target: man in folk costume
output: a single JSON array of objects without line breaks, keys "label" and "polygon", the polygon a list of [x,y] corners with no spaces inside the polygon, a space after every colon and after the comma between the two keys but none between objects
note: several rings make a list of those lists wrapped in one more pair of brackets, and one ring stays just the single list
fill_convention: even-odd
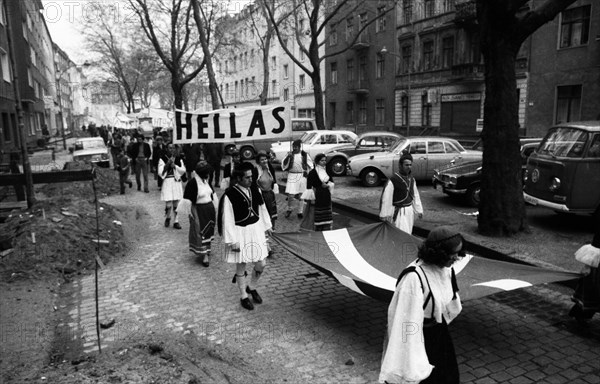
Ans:
[{"label": "man in folk costume", "polygon": [[303,204],[300,200],[300,195],[306,191],[306,177],[311,167],[309,162],[310,160],[308,155],[305,151],[301,150],[301,140],[294,140],[292,146],[292,152],[288,152],[286,157],[282,163],[282,167],[283,171],[287,171],[288,175],[286,188],[287,200],[287,211],[285,217],[288,218],[292,213],[296,205],[298,205],[297,216],[302,219],[303,215]]},{"label": "man in folk costume", "polygon": [[421,219],[423,216],[423,209],[417,187],[414,179],[411,174],[412,163],[413,159],[410,154],[406,153],[401,156],[399,163],[399,172],[393,174],[387,183],[382,193],[380,201],[380,218],[391,222],[398,228],[407,233],[412,234],[415,212]]},{"label": "man in folk costume", "polygon": [[257,167],[254,168],[253,173],[253,181],[258,186],[270,216],[273,231],[275,228],[275,222],[278,216],[277,209],[276,196],[279,192],[279,188],[276,181],[276,174],[267,154],[265,151],[260,151],[256,156]]},{"label": "man in folk costume", "polygon": [[169,143],[165,151],[159,160],[158,167],[158,174],[163,180],[161,191],[161,201],[165,201],[165,227],[169,227],[171,220],[171,213],[173,213],[174,220],[173,228],[178,229],[182,229],[178,222],[177,209],[178,203],[183,197],[182,175],[186,174],[186,168],[181,158],[175,155],[175,149],[174,144]]},{"label": "man in folk costume", "polygon": [[[262,303],[262,299],[256,290],[258,282],[265,268],[268,251],[266,235],[270,236],[272,232],[269,214],[257,186],[253,182],[252,170],[254,167],[248,163],[242,163],[240,167],[233,170],[232,179],[235,183],[232,187],[228,188],[222,196],[219,205],[218,225],[219,233],[222,237],[225,245],[226,257],[227,262],[236,264],[236,272],[232,282],[238,285],[241,296],[240,300],[242,307],[248,310],[254,309],[254,305],[247,296],[251,294],[253,302],[258,304]],[[246,263],[253,263],[254,266],[249,283],[247,280]]]},{"label": "man in folk costume", "polygon": [[220,187],[225,190],[234,184],[231,182],[232,176],[231,178],[233,172],[235,168],[240,166],[241,162],[241,156],[237,148],[234,148],[230,154],[231,161],[224,166],[223,173],[223,177],[220,183]]}]

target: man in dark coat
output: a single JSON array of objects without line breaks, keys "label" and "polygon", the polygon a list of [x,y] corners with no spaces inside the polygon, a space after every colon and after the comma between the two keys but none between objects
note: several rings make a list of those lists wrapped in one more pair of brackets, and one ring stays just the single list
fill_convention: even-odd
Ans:
[{"label": "man in dark coat", "polygon": [[[214,171],[209,174],[209,185],[219,186],[220,175],[221,167],[221,163],[223,155],[223,145],[219,143],[209,143],[204,145],[203,151],[205,159]],[[213,182],[213,177],[214,179],[214,185]]]}]

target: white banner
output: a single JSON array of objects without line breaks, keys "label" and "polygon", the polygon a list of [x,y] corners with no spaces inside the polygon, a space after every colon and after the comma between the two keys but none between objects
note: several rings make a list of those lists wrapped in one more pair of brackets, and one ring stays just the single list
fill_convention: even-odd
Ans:
[{"label": "white banner", "polygon": [[291,130],[289,114],[289,107],[279,105],[277,106],[261,106],[242,108],[223,109],[205,112],[191,112],[180,110],[175,110],[175,121],[176,125],[173,137],[174,144],[201,143],[227,143],[267,139],[274,139],[289,140],[291,136]]}]

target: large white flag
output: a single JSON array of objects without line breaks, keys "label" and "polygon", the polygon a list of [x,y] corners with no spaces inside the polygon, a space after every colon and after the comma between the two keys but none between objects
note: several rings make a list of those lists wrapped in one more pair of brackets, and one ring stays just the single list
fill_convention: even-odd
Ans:
[{"label": "large white flag", "polygon": [[275,139],[288,140],[291,136],[291,130],[288,107],[280,105],[272,106],[259,106],[243,108],[223,109],[204,112],[176,110],[175,115],[176,126],[173,139],[174,144],[199,143],[226,143],[267,139]]}]

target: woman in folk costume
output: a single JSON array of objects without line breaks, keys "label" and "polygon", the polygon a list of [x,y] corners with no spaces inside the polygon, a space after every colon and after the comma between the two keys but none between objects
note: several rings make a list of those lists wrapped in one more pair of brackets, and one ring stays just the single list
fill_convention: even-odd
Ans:
[{"label": "woman in folk costume", "polygon": [[587,244],[579,248],[575,254],[575,259],[584,264],[585,264],[584,275],[579,281],[572,298],[575,303],[569,313],[570,316],[575,318],[579,323],[584,324],[593,317],[596,312],[600,312],[600,216],[594,219],[595,229],[594,236],[591,244]]},{"label": "woman in folk costume", "polygon": [[169,227],[171,220],[171,211],[173,214],[174,220],[173,228],[177,229],[181,229],[177,215],[177,207],[179,202],[183,197],[182,175],[186,174],[186,169],[184,163],[180,157],[175,155],[175,149],[174,144],[170,143],[166,146],[166,150],[159,160],[158,167],[158,174],[163,180],[161,191],[161,201],[166,201],[165,212],[165,227]]},{"label": "woman in folk costume", "polygon": [[413,158],[410,154],[405,153],[400,157],[399,164],[399,172],[393,174],[387,183],[382,193],[380,201],[380,219],[391,222],[399,229],[407,233],[412,234],[415,212],[421,219],[423,216],[423,209],[417,187],[414,179],[411,174],[411,170]]},{"label": "woman in folk costume", "polygon": [[464,268],[472,256],[465,256],[463,249],[464,241],[461,235],[448,227],[439,227],[432,230],[419,249],[418,259],[412,262],[399,276],[394,295],[388,309],[388,318],[387,331],[385,339],[379,381],[388,383],[459,384],[459,371],[454,348],[448,329],[448,324],[456,318],[462,309],[455,274]]},{"label": "woman in folk costume", "polygon": [[[248,163],[242,163],[240,167],[233,170],[232,179],[236,183],[226,190],[219,203],[218,228],[225,247],[227,263],[236,263],[236,272],[232,282],[238,284],[241,296],[240,302],[243,308],[250,310],[254,309],[254,305],[248,298],[249,293],[252,297],[253,301],[258,304],[262,303],[262,299],[256,290],[258,282],[265,268],[268,251],[266,236],[270,236],[272,231],[271,221],[259,189],[253,182],[252,174],[254,166]],[[250,282],[247,281],[246,263],[254,263]]]},{"label": "woman in folk costume", "polygon": [[286,190],[288,205],[287,207],[286,218],[290,216],[295,208],[296,202],[300,201],[297,213],[299,219],[303,217],[303,204],[299,199],[302,193],[306,192],[306,177],[311,167],[311,162],[307,153],[300,148],[302,144],[301,140],[295,140],[292,144],[292,151],[287,154],[282,163],[282,170],[288,173]]},{"label": "woman in folk costume", "polygon": [[273,231],[275,228],[275,222],[278,216],[277,209],[276,196],[279,192],[279,188],[277,184],[275,171],[266,152],[261,151],[257,154],[256,159],[257,166],[253,172],[253,179],[261,193],[271,220]]},{"label": "woman in folk costume", "polygon": [[301,224],[301,228],[317,231],[331,230],[333,221],[332,208],[332,200],[331,198],[334,186],[333,180],[326,170],[327,159],[325,155],[321,153],[315,156],[315,168],[309,172],[307,179],[307,191],[300,197],[308,203],[305,209],[305,218]]},{"label": "woman in folk costume", "polygon": [[216,220],[216,208],[217,196],[209,182],[209,176],[213,169],[206,161],[200,160],[196,166],[191,179],[186,185],[183,197],[183,201],[181,205],[186,204],[190,205],[189,214],[189,220],[190,224],[189,233],[189,250],[196,255],[202,257],[202,263],[204,267],[209,267],[209,262],[211,250],[211,244],[214,237],[214,231]]}]

